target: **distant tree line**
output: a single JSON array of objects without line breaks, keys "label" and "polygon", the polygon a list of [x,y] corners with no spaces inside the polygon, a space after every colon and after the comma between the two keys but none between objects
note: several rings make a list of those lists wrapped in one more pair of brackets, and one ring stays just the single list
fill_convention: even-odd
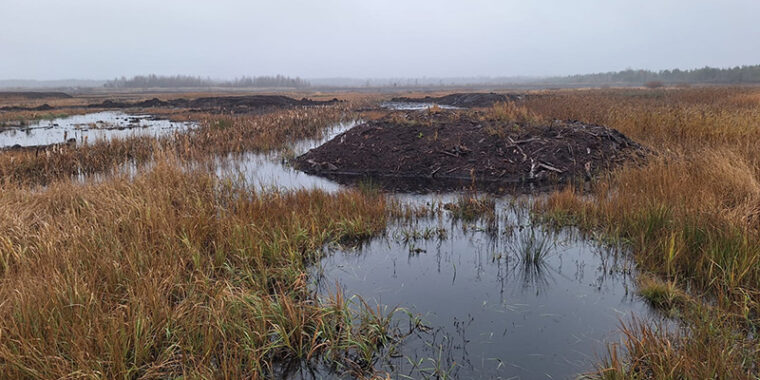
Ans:
[{"label": "distant tree line", "polygon": [[103,86],[107,88],[187,88],[210,87],[228,87],[232,88],[247,87],[267,87],[290,88],[301,88],[310,86],[309,82],[297,77],[293,78],[281,75],[271,76],[243,77],[230,81],[216,81],[199,77],[179,75],[171,76],[160,76],[152,74],[150,75],[141,75],[130,78],[123,77],[108,81]]},{"label": "distant tree line", "polygon": [[697,69],[685,70],[678,69],[657,71],[628,69],[623,71],[593,74],[577,75],[549,79],[553,82],[576,83],[654,83],[658,82],[671,83],[712,83],[729,84],[752,83],[760,83],[760,65],[750,65],[723,69],[707,67]]},{"label": "distant tree line", "polygon": [[141,75],[130,78],[123,77],[106,82],[104,86],[108,88],[147,88],[151,87],[166,88],[189,87],[209,87],[213,85],[212,81],[198,77],[178,75],[174,76],[160,76],[152,74],[150,75]]},{"label": "distant tree line", "polygon": [[309,87],[311,83],[298,77],[293,78],[280,75],[274,76],[243,77],[230,82],[227,82],[220,84],[225,87],[277,87],[298,88]]}]

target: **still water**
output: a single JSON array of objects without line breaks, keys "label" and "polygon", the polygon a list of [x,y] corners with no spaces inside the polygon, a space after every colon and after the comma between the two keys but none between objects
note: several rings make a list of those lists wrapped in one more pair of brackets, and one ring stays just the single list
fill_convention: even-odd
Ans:
[{"label": "still water", "polygon": [[[591,370],[595,361],[606,350],[606,343],[618,341],[618,323],[634,314],[641,316],[649,314],[646,305],[636,296],[633,284],[633,266],[625,251],[600,245],[581,236],[572,229],[550,230],[533,222],[528,211],[530,198],[517,199],[502,196],[496,203],[496,221],[461,222],[447,212],[411,223],[399,222],[389,227],[386,234],[358,248],[338,250],[326,256],[315,269],[312,277],[321,294],[335,293],[336,282],[346,295],[358,294],[371,305],[377,304],[402,307],[421,316],[427,331],[420,331],[405,339],[400,349],[401,357],[382,360],[377,366],[398,378],[420,378],[443,373],[454,378],[482,378],[565,379]],[[417,195],[410,201],[422,203],[454,201],[454,195]]]},{"label": "still water", "polygon": [[196,123],[182,122],[173,122],[169,120],[158,119],[149,115],[133,115],[120,112],[106,111],[101,112],[70,116],[48,120],[37,121],[27,126],[19,126],[0,129],[0,148],[16,146],[25,147],[64,143],[72,139],[78,144],[100,140],[106,140],[136,136],[158,136],[171,134],[175,132],[183,132],[194,127]]},{"label": "still water", "polygon": [[461,107],[452,106],[448,105],[443,105],[434,103],[414,102],[385,102],[381,104],[381,107],[394,110],[425,110],[436,106],[442,109],[461,109]]},{"label": "still water", "polygon": [[[354,248],[331,248],[311,270],[312,286],[319,295],[328,296],[340,288],[346,296],[358,295],[370,304],[402,308],[420,317],[424,326],[403,340],[397,353],[380,359],[374,367],[390,374],[392,378],[423,378],[546,379],[568,379],[591,370],[611,342],[620,341],[619,324],[634,315],[647,318],[656,317],[636,294],[633,283],[634,269],[628,253],[623,249],[601,245],[570,228],[552,230],[535,223],[530,213],[530,203],[542,195],[496,195],[493,218],[461,221],[439,206],[456,200],[462,195],[456,192],[414,193],[391,192],[387,196],[404,204],[437,208],[435,215],[391,224],[383,235]],[[218,160],[217,172],[223,176],[238,176],[262,188],[292,189],[315,188],[333,192],[345,187],[328,179],[302,173],[288,166],[281,154],[246,154],[229,156]],[[335,125],[323,139],[296,142],[290,147],[288,155],[299,155],[354,126],[354,122]],[[330,370],[311,369],[288,374],[289,378],[334,378]],[[410,320],[407,314],[399,311],[394,319],[402,326]]]}]

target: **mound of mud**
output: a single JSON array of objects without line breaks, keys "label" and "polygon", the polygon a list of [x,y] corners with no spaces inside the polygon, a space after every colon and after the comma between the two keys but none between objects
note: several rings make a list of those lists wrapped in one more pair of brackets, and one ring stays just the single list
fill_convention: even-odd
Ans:
[{"label": "mound of mud", "polygon": [[497,103],[522,99],[522,95],[508,94],[484,93],[457,93],[439,97],[433,97],[427,96],[423,98],[419,98],[397,97],[390,100],[393,102],[418,103],[432,103],[441,105],[445,105],[464,108],[483,107],[490,107]]},{"label": "mound of mud", "polygon": [[409,180],[430,179],[444,181],[509,183],[513,184],[562,182],[576,178],[590,178],[599,171],[607,170],[628,160],[642,158],[647,149],[613,129],[596,125],[588,125],[577,122],[554,122],[549,125],[521,125],[496,119],[483,112],[441,111],[436,113],[422,112],[390,114],[384,118],[354,127],[324,144],[295,159],[295,166],[304,172],[335,178],[343,176],[408,179]]}]

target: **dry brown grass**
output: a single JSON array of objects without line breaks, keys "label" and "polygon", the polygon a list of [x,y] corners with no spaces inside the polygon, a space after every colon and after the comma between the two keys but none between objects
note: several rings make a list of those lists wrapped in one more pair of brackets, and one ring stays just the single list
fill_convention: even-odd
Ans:
[{"label": "dry brown grass", "polygon": [[577,224],[587,229],[601,230],[630,243],[639,267],[689,291],[699,299],[712,302],[719,312],[712,312],[703,318],[697,313],[684,313],[688,328],[687,333],[670,337],[644,326],[629,326],[627,344],[629,356],[623,359],[615,357],[603,373],[610,378],[751,378],[758,376],[758,340],[755,331],[760,325],[760,151],[756,148],[760,137],[760,90],[752,88],[700,88],[676,90],[617,90],[561,92],[527,100],[525,106],[552,118],[581,120],[613,127],[653,148],[655,155],[644,165],[625,167],[596,182],[593,187],[594,199],[572,189],[555,193],[536,208],[556,222]]},{"label": "dry brown grass", "polygon": [[[387,343],[387,318],[362,306],[361,316],[352,313],[340,293],[332,300],[317,303],[305,287],[304,263],[316,256],[323,242],[365,237],[383,229],[387,216],[383,199],[368,191],[327,195],[319,192],[257,193],[238,184],[221,184],[207,173],[187,173],[178,168],[182,163],[233,152],[277,149],[293,139],[317,136],[328,124],[347,116],[346,108],[322,107],[252,116],[173,115],[202,121],[201,128],[190,134],[163,139],[138,138],[46,153],[2,152],[0,164],[0,272],[0,378],[114,377],[145,378],[188,376],[237,378],[269,376],[278,363],[327,357],[359,372],[370,364],[378,344]],[[655,153],[646,164],[623,167],[593,183],[593,196],[571,188],[553,194],[535,207],[549,219],[603,232],[630,244],[640,269],[657,278],[641,290],[678,312],[684,331],[664,331],[640,320],[623,325],[625,354],[614,345],[596,376],[613,379],[640,378],[758,378],[760,357],[760,172],[760,90],[753,88],[690,88],[551,91],[493,111],[511,117],[573,119],[610,126],[651,147]],[[118,175],[99,184],[76,185],[65,179],[73,173],[110,172],[124,162],[142,163],[158,159],[156,168],[131,180]],[[41,183],[49,187],[31,189],[25,185]]]},{"label": "dry brown grass", "polygon": [[[355,117],[346,105],[274,111],[266,114],[239,116],[168,112],[173,119],[200,121],[200,128],[189,133],[162,138],[139,137],[46,150],[0,152],[0,320],[0,378],[270,378],[290,364],[325,362],[339,372],[372,376],[371,367],[380,346],[392,344],[389,312],[370,307],[359,299],[345,299],[341,293],[319,301],[307,286],[305,266],[320,256],[325,243],[362,240],[384,229],[387,216],[385,197],[373,192],[348,191],[333,195],[317,191],[262,192],[243,183],[218,180],[211,172],[187,169],[187,162],[200,162],[221,154],[279,149],[293,140],[318,137],[333,122]],[[79,184],[69,179],[72,174],[110,173],[103,181]],[[131,178],[119,169],[126,163],[138,166],[152,161],[149,171]]]},{"label": "dry brown grass", "polygon": [[278,365],[292,361],[332,360],[343,365],[343,370],[360,371],[367,369],[378,346],[389,341],[388,321],[384,315],[360,303],[354,310],[340,294],[319,303],[306,287],[305,265],[319,255],[325,242],[359,240],[385,228],[385,198],[354,191],[330,195],[316,191],[258,193],[242,184],[222,183],[206,172],[186,172],[173,163],[161,160],[152,170],[133,179],[118,176],[99,184],[78,185],[69,181],[57,182],[38,192],[6,184],[0,190],[0,312],[0,378],[174,378],[180,376],[219,378],[271,377]]}]

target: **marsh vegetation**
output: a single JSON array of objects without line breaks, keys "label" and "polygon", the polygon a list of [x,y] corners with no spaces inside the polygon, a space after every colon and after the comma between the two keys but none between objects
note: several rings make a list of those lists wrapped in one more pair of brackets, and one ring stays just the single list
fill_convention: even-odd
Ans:
[{"label": "marsh vegetation", "polygon": [[[649,148],[646,160],[624,163],[587,181],[578,181],[525,197],[487,194],[467,179],[464,192],[436,194],[395,194],[371,179],[349,187],[294,171],[287,161],[351,126],[352,120],[380,120],[390,111],[366,107],[389,99],[379,95],[347,95],[351,102],[235,115],[160,108],[139,110],[173,121],[198,123],[183,133],[119,138],[51,148],[0,151],[0,378],[311,377],[332,376],[420,378],[526,376],[570,377],[580,373],[599,378],[757,378],[760,353],[757,331],[760,316],[760,156],[755,145],[760,137],[760,91],[755,88],[544,90],[481,110],[492,120],[519,118],[524,126],[565,119],[613,128]],[[53,111],[5,111],[0,116],[7,127],[58,113]],[[79,99],[61,99],[67,107],[83,103]],[[66,115],[91,111],[66,107]],[[493,128],[492,137],[513,132]],[[473,111],[431,109],[425,113]]]}]

